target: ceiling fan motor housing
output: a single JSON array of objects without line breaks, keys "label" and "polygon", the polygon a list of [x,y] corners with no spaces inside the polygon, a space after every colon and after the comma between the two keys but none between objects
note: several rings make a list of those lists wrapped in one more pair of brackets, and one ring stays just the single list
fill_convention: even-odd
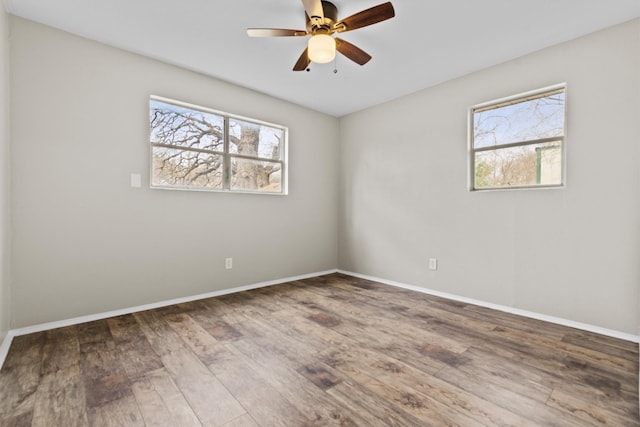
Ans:
[{"label": "ceiling fan motor housing", "polygon": [[325,33],[330,34],[334,32],[333,29],[334,24],[338,21],[338,9],[334,4],[328,1],[322,1],[324,19],[317,17],[310,18],[305,12],[306,23],[306,27],[309,33],[313,34],[318,33]]},{"label": "ceiling fan motor housing", "polygon": [[332,2],[321,0],[302,0],[305,11],[306,31],[300,30],[276,28],[248,28],[247,32],[250,37],[298,37],[311,36],[307,47],[300,56],[293,68],[294,71],[306,70],[311,61],[321,63],[333,60],[336,51],[340,53],[359,65],[364,65],[371,59],[371,55],[354,45],[337,37],[331,37],[336,33],[342,33],[375,24],[394,17],[395,13],[393,6],[390,1],[361,11],[346,18],[338,21],[338,9]]}]

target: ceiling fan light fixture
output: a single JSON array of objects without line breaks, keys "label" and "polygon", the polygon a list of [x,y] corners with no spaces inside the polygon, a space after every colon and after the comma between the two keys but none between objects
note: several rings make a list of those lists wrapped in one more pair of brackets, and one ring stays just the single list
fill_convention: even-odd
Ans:
[{"label": "ceiling fan light fixture", "polygon": [[299,72],[304,70],[309,71],[308,67],[311,62],[318,63],[328,63],[334,60],[337,51],[347,58],[359,65],[364,65],[372,59],[370,55],[354,45],[337,37],[333,38],[332,35],[350,31],[369,26],[395,17],[395,11],[390,1],[361,11],[342,20],[338,20],[338,8],[328,0],[302,0],[305,11],[306,30],[302,30],[275,28],[247,28],[247,34],[251,37],[301,37],[310,36],[307,47],[302,53],[293,67],[293,71]]},{"label": "ceiling fan light fixture", "polygon": [[336,42],[332,37],[326,34],[316,34],[309,39],[308,46],[308,56],[310,60],[316,63],[326,63],[330,62],[335,58],[336,52]]}]

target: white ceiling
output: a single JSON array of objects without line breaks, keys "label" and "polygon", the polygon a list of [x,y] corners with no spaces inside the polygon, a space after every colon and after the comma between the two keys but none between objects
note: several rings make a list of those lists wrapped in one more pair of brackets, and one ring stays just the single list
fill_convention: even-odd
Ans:
[{"label": "white ceiling", "polygon": [[[384,22],[342,34],[340,37],[358,46],[374,57],[367,65],[360,66],[339,55],[337,59],[337,74],[333,72],[334,64],[311,64],[311,72],[292,72],[292,67],[306,46],[306,38],[248,38],[245,31],[249,27],[261,27],[305,29],[304,10],[300,0],[37,0],[5,0],[6,9],[13,14],[107,44],[174,64],[305,106],[338,117],[549,46],[635,18],[640,16],[640,0],[392,0],[397,17]],[[341,19],[386,0],[335,0]]]}]

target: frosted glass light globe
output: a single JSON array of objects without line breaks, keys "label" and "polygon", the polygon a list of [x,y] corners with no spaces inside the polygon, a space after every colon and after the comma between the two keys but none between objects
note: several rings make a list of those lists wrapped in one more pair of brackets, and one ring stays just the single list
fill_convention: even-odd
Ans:
[{"label": "frosted glass light globe", "polygon": [[310,60],[316,63],[327,63],[331,61],[335,58],[336,46],[335,40],[331,36],[324,34],[318,34],[310,37],[308,44],[308,55]]}]

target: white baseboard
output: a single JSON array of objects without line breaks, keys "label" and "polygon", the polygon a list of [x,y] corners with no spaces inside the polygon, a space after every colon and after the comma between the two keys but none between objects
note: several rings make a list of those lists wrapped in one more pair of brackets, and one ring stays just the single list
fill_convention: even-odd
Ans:
[{"label": "white baseboard", "polygon": [[293,281],[316,277],[329,274],[336,273],[336,269],[313,273],[303,275],[268,281],[232,288],[179,298],[148,304],[131,307],[105,312],[46,323],[10,330],[9,333],[13,336],[17,336],[59,328],[128,314],[183,303],[240,292],[266,287]]},{"label": "white baseboard", "polygon": [[591,332],[636,343],[640,343],[640,336],[587,324],[565,319],[533,312],[465,297],[433,290],[426,288],[361,274],[338,269],[338,272],[347,275],[377,282],[401,288],[419,292],[456,301],[463,302],[504,312],[574,328]]},{"label": "white baseboard", "polygon": [[0,347],[0,370],[5,362],[13,337],[84,323],[119,316],[152,309],[214,297],[271,286],[288,282],[310,278],[329,274],[336,273],[337,269],[330,270],[263,282],[201,294],[168,300],[154,303],[131,307],[89,315],[51,322],[10,330],[8,332]]},{"label": "white baseboard", "polygon": [[288,282],[321,276],[338,272],[347,275],[444,298],[476,305],[518,315],[584,330],[640,344],[640,336],[630,334],[564,319],[473,299],[389,280],[338,269],[333,269],[325,271],[263,282],[201,294],[121,309],[41,324],[10,330],[0,345],[0,369],[2,368],[9,350],[13,338],[17,336],[109,318],[157,308],[235,293],[271,286]]},{"label": "white baseboard", "polygon": [[8,331],[5,337],[0,345],[0,370],[4,364],[5,361],[8,354],[9,349],[13,339],[14,335],[12,331]]}]

